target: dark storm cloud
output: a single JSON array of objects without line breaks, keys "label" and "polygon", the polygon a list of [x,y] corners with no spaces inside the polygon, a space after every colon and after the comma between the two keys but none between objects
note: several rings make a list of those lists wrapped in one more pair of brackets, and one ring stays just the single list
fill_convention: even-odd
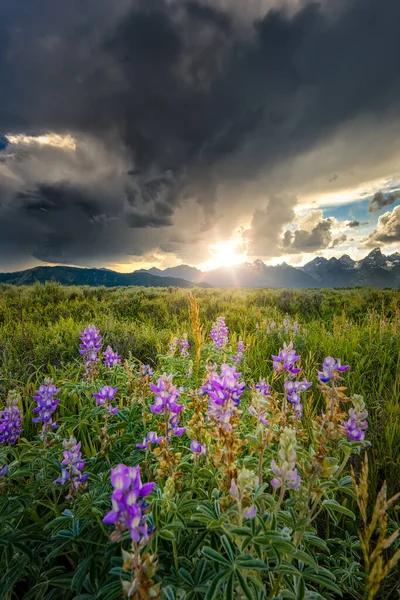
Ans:
[{"label": "dark storm cloud", "polygon": [[361,222],[357,220],[354,220],[347,223],[347,227],[352,228],[356,228],[360,226],[361,224]]},{"label": "dark storm cloud", "polygon": [[[83,166],[77,182],[67,182],[61,167],[59,181],[44,182],[42,177],[24,182],[21,173],[18,190],[11,186],[0,202],[8,203],[1,216],[0,229],[13,224],[16,240],[33,224],[36,228],[37,247],[46,249],[47,261],[65,255],[92,257],[98,247],[93,230],[112,225],[120,237],[118,245],[108,234],[100,237],[103,245],[123,256],[130,251],[124,229],[149,227],[158,231],[174,223],[174,211],[194,197],[204,209],[204,223],[189,224],[194,230],[210,228],[216,217],[216,189],[221,182],[265,176],[276,163],[308,150],[353,119],[363,115],[398,117],[400,38],[396,29],[400,18],[400,4],[395,0],[350,0],[336,3],[337,10],[325,11],[317,3],[309,3],[293,15],[272,9],[253,25],[243,24],[226,2],[223,9],[206,2],[154,0],[122,1],[41,0],[37,2],[2,0],[0,10],[0,132],[39,134],[49,131],[97,140],[112,155],[123,157],[125,167],[106,180],[107,193],[101,194],[102,182],[82,185]],[[313,241],[297,237],[289,243],[312,249]],[[33,213],[47,214],[53,215],[42,223]],[[103,214],[101,226],[92,219]]]},{"label": "dark storm cloud", "polygon": [[373,197],[369,204],[368,211],[372,213],[378,211],[387,206],[393,205],[395,203],[400,199],[400,190],[396,190],[396,191],[386,194],[381,191],[376,192]]}]

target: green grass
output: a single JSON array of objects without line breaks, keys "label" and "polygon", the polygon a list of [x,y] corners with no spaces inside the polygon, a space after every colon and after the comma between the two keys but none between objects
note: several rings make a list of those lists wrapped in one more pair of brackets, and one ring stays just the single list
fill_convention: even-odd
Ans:
[{"label": "green grass", "polygon": [[[78,352],[79,333],[91,323],[101,330],[104,346],[110,344],[129,364],[150,363],[158,373],[173,371],[179,385],[184,385],[187,362],[172,361],[165,356],[172,336],[187,333],[193,352],[194,342],[189,315],[188,289],[88,288],[63,287],[52,283],[30,287],[0,286],[0,407],[10,389],[19,389],[24,413],[24,431],[21,442],[9,449],[0,449],[0,464],[11,464],[6,497],[0,480],[0,570],[0,600],[83,600],[121,597],[119,581],[119,545],[108,543],[108,529],[101,520],[110,505],[109,469],[119,463],[141,464],[147,478],[154,477],[154,469],[136,448],[153,419],[143,416],[140,391],[135,378],[133,390],[122,366],[111,373],[101,372],[97,382],[84,383],[81,357]],[[316,381],[316,370],[328,354],[351,366],[345,377],[348,393],[364,395],[369,414],[369,498],[374,498],[385,480],[390,496],[400,490],[400,291],[363,289],[320,291],[195,289],[206,340],[215,317],[224,314],[234,349],[240,334],[246,344],[245,361],[239,367],[247,384],[262,377],[272,383],[271,354],[277,354],[285,341],[293,340],[306,379]],[[186,439],[180,438],[183,491],[172,500],[165,497],[164,482],[161,477],[159,495],[154,499],[152,512],[158,532],[153,543],[160,560],[159,573],[172,590],[184,584],[170,568],[178,553],[184,569],[198,568],[201,543],[194,552],[195,542],[202,533],[196,507],[199,502],[204,507],[203,518],[210,532],[204,544],[224,553],[221,542],[226,514],[212,516],[220,472],[216,469],[193,466]],[[358,590],[359,553],[356,528],[341,520],[320,516],[317,528],[321,539],[329,541],[329,552],[340,549],[328,559],[323,553],[322,564],[334,572],[346,598],[362,598]],[[69,505],[63,492],[51,484],[59,474],[62,438],[71,434],[81,441],[90,476],[88,490]],[[33,392],[49,375],[61,389],[58,413],[61,426],[48,449],[43,448],[37,436],[38,426],[32,422]],[[119,387],[120,412],[117,425],[109,424],[109,435],[114,439],[109,454],[102,452],[101,437],[104,415],[91,396],[100,382]],[[315,383],[305,399],[304,430],[311,430],[311,420],[324,408],[324,399]],[[383,589],[381,599],[394,598],[397,576],[394,571]],[[257,457],[246,447],[239,460],[249,469],[257,469]],[[289,523],[292,507],[290,499],[276,526]],[[355,510],[354,498],[338,494],[342,506]],[[258,504],[266,507],[273,496],[260,490]],[[253,425],[247,413],[242,419],[243,436]],[[267,449],[266,470],[277,449],[275,444]],[[393,530],[400,517],[394,512],[388,528]],[[353,456],[350,462],[359,469],[359,457]],[[218,600],[229,597],[230,583],[225,595],[217,595]],[[245,405],[250,399],[249,391],[244,392]],[[325,590],[323,598],[337,598]],[[207,357],[203,352],[202,369]],[[170,545],[173,538],[179,546]]]}]

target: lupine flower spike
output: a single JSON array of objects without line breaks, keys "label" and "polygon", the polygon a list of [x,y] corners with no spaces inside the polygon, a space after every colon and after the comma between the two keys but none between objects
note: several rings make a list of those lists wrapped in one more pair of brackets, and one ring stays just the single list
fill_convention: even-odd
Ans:
[{"label": "lupine flower spike", "polygon": [[190,449],[193,453],[195,455],[202,456],[200,457],[205,457],[207,453],[207,447],[204,443],[204,445],[200,444],[197,440],[192,440],[190,444]]},{"label": "lupine flower spike", "polygon": [[81,342],[79,352],[84,357],[85,371],[86,377],[90,378],[93,377],[96,371],[96,366],[100,359],[99,354],[102,347],[102,342],[99,330],[98,331],[94,325],[90,325],[80,335]]},{"label": "lupine flower spike", "polygon": [[64,450],[63,454],[64,458],[61,463],[62,467],[62,475],[53,482],[55,484],[63,485],[68,481],[70,486],[67,498],[71,499],[77,491],[83,488],[86,480],[88,478],[88,474],[82,474],[82,471],[85,465],[85,461],[82,460],[82,455],[80,450],[81,446],[81,442],[77,443],[77,440],[72,436],[67,440],[63,440],[63,444]]},{"label": "lupine flower spike", "polygon": [[187,334],[184,334],[182,340],[181,338],[179,347],[180,355],[184,357],[185,357],[189,355],[189,353],[188,351],[190,347],[189,343],[187,339]]},{"label": "lupine flower spike", "polygon": [[214,343],[214,347],[219,350],[223,348],[228,344],[229,340],[229,330],[225,322],[224,317],[220,316],[213,325],[212,329],[210,333],[210,336]]},{"label": "lupine flower spike", "polygon": [[55,387],[51,378],[47,378],[36,392],[34,398],[36,401],[38,406],[32,412],[37,413],[36,417],[32,418],[32,421],[36,423],[42,423],[41,435],[45,438],[49,431],[58,427],[54,415],[60,401],[60,400],[54,396],[61,390]]},{"label": "lupine flower spike", "polygon": [[294,365],[300,358],[300,356],[296,354],[296,352],[293,347],[293,342],[290,342],[289,346],[284,343],[284,347],[277,356],[272,355],[273,362],[273,366],[274,370],[278,373],[285,371],[289,377],[293,377],[302,370]]},{"label": "lupine flower spike", "polygon": [[280,437],[280,448],[278,454],[279,460],[279,464],[274,460],[271,461],[271,468],[275,476],[271,481],[271,485],[276,488],[279,488],[283,486],[290,489],[297,489],[301,483],[301,479],[296,468],[296,461],[297,457],[296,452],[296,433],[293,429],[285,428]]},{"label": "lupine flower spike", "polygon": [[359,442],[365,440],[365,432],[368,428],[367,418],[368,414],[363,397],[360,395],[355,395],[352,397],[353,407],[349,411],[349,417],[348,421],[342,422],[349,440]]},{"label": "lupine flower spike", "polygon": [[140,367],[140,375],[143,377],[153,377],[154,374],[150,366],[151,365],[143,365],[143,363]]},{"label": "lupine flower spike", "polygon": [[141,484],[140,467],[131,467],[123,464],[120,464],[111,470],[111,483],[113,487],[113,492],[111,496],[112,508],[103,519],[103,523],[115,525],[115,532],[112,538],[114,542],[121,538],[124,531],[129,531],[131,539],[141,545],[145,545],[149,540],[153,530],[146,519],[145,514],[147,506],[143,499],[151,493],[156,485],[153,482]]},{"label": "lupine flower spike", "polygon": [[21,411],[18,406],[20,399],[20,394],[15,390],[10,391],[6,400],[4,409],[0,413],[0,443],[12,445],[17,441],[19,436],[23,432],[22,423],[23,416]]},{"label": "lupine flower spike", "polygon": [[119,355],[118,355],[116,351],[115,353],[111,347],[112,346],[107,346],[107,350],[103,353],[104,365],[109,368],[112,368],[117,365],[121,364],[121,360]]}]

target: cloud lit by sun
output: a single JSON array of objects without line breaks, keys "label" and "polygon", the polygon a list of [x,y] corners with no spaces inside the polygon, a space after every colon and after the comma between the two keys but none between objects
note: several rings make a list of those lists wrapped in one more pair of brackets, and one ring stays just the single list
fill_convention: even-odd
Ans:
[{"label": "cloud lit by sun", "polygon": [[228,240],[217,242],[209,246],[210,259],[199,266],[200,269],[206,271],[219,268],[220,267],[231,267],[243,263],[247,260],[247,253],[242,240],[240,237],[235,236]]}]

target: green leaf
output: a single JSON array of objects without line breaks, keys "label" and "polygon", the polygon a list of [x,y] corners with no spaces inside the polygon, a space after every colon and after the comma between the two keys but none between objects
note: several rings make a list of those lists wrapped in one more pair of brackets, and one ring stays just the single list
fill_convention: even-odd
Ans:
[{"label": "green leaf", "polygon": [[247,584],[247,583],[243,575],[240,570],[237,570],[236,573],[237,578],[239,582],[241,588],[244,594],[248,600],[254,600],[254,596],[251,591]]},{"label": "green leaf", "polygon": [[231,574],[228,580],[226,589],[225,594],[225,599],[228,600],[234,600],[234,579],[235,581],[234,573],[231,573]]},{"label": "green leaf", "polygon": [[222,555],[220,553],[209,547],[204,547],[202,550],[203,555],[213,561],[223,565],[227,567],[231,567],[231,563]]},{"label": "green leaf", "polygon": [[192,556],[197,550],[208,535],[209,533],[208,529],[203,531],[199,532],[192,542],[191,543],[188,550],[188,556]]},{"label": "green leaf", "polygon": [[297,581],[296,600],[305,600],[306,589],[304,580],[302,579],[304,578],[299,578]]},{"label": "green leaf", "polygon": [[267,569],[267,565],[263,561],[256,559],[249,555],[241,555],[236,559],[235,564],[240,567],[251,569],[262,570]]},{"label": "green leaf", "polygon": [[221,538],[221,542],[231,562],[233,562],[235,558],[234,552],[231,544],[226,535],[222,535]]},{"label": "green leaf", "polygon": [[186,569],[182,568],[180,568],[178,572],[181,578],[192,587],[195,587],[195,583],[191,575]]},{"label": "green leaf", "polygon": [[175,536],[173,532],[168,529],[164,528],[163,528],[158,531],[158,535],[162,538],[169,541],[175,541]]},{"label": "green leaf", "polygon": [[175,595],[171,586],[167,586],[162,589],[162,595],[168,600],[175,600]]},{"label": "green leaf", "polygon": [[329,499],[331,500],[326,500],[321,504],[325,507],[336,512],[346,515],[355,520],[355,516],[353,512],[349,509],[341,505],[335,500]]},{"label": "green leaf", "polygon": [[213,600],[214,597],[219,587],[222,583],[224,579],[225,579],[229,576],[229,572],[224,571],[220,573],[219,573],[215,576],[211,582],[210,586],[205,597],[205,600]]},{"label": "green leaf", "polygon": [[304,577],[305,579],[314,583],[315,584],[320,585],[326,588],[342,597],[342,593],[339,587],[331,581],[323,576],[307,574],[305,572]]},{"label": "green leaf", "polygon": [[300,550],[297,550],[291,554],[292,557],[297,559],[297,560],[302,562],[315,568],[316,569],[318,569],[318,566],[314,558],[305,552],[304,552]]}]

